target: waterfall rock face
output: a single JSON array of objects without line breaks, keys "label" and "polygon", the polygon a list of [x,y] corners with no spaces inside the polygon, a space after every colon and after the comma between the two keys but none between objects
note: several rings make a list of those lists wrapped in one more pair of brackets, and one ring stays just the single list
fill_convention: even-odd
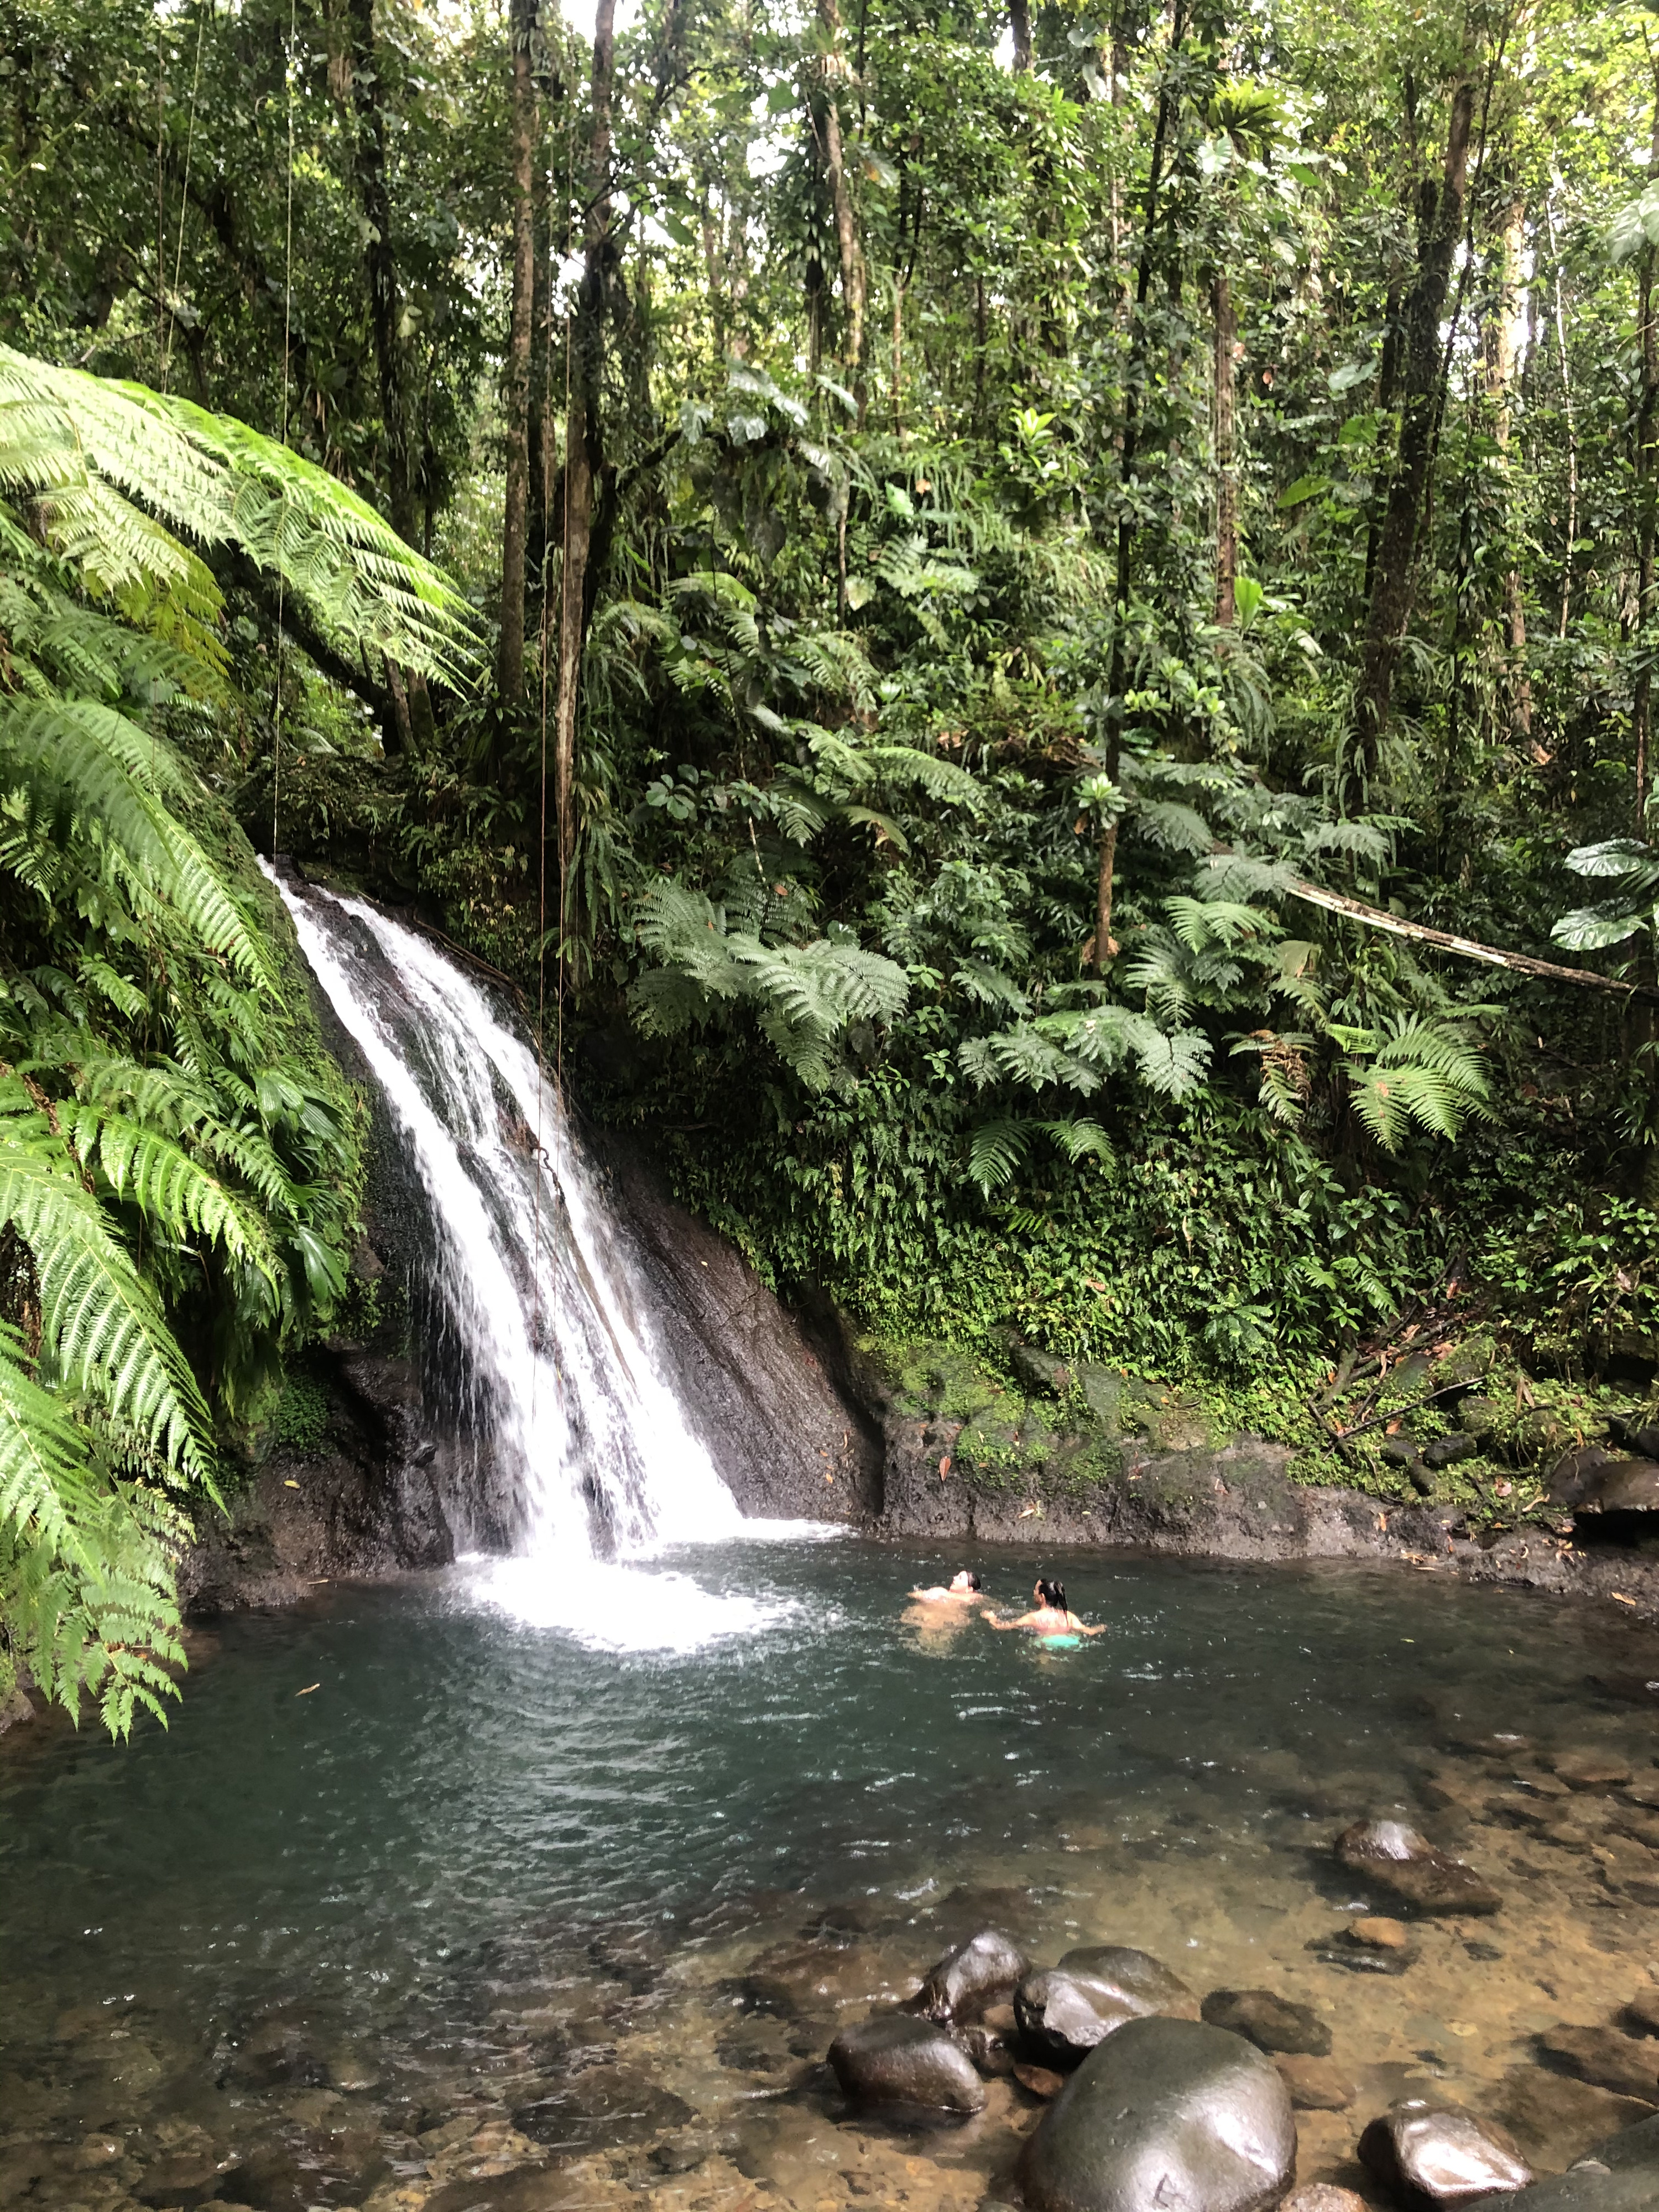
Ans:
[{"label": "waterfall rock face", "polygon": [[375,1318],[368,1343],[331,1339],[301,1380],[315,1413],[302,1442],[281,1443],[223,1522],[207,1525],[183,1577],[196,1611],[290,1600],[320,1578],[441,1565],[474,1550],[541,1556],[557,1569],[638,1556],[668,1542],[738,1534],[745,1516],[851,1522],[880,1510],[882,1440],[837,1372],[840,1338],[787,1312],[726,1242],[672,1203],[659,1174],[616,1139],[586,1140],[506,1002],[416,931],[363,903],[286,882],[280,885],[314,980],[327,1041],[372,1100],[368,1229],[353,1268]]}]

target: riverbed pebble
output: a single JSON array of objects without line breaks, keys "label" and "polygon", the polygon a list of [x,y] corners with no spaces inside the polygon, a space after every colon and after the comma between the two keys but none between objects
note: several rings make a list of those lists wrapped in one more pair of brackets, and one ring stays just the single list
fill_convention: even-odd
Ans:
[{"label": "riverbed pebble", "polygon": [[1370,2122],[1359,2138],[1358,2153],[1362,2163],[1387,2187],[1411,2201],[1411,2192],[1431,2207],[1462,2208],[1496,2191],[1523,2189],[1533,2179],[1533,2171],[1506,2130],[1456,2105],[1413,2099],[1402,2100]]},{"label": "riverbed pebble", "polygon": [[984,2110],[986,2088],[966,2053],[937,2024],[903,2013],[880,2016],[841,2031],[829,2048],[829,2063],[844,2094],[856,2103],[880,2106],[903,2106],[970,2114]]},{"label": "riverbed pebble", "polygon": [[1358,2097],[1358,2088],[1328,2057],[1284,2053],[1275,2062],[1291,2092],[1293,2106],[1297,2110],[1336,2112],[1348,2109]]},{"label": "riverbed pebble", "polygon": [[1297,2138],[1289,2090],[1272,2062],[1243,2039],[1203,2022],[1152,2017],[1131,2021],[1092,2052],[1055,2098],[1022,2155],[1018,2170],[1031,2212],[1145,2212],[1148,2206],[1192,2207],[1194,2212],[1266,2212],[1280,2203],[1294,2172]]},{"label": "riverbed pebble", "polygon": [[1218,1990],[1210,1992],[1203,2001],[1202,2017],[1206,2021],[1245,2037],[1259,2048],[1270,2052],[1322,2057],[1330,2052],[1332,2039],[1330,2027],[1310,2008],[1286,1999],[1267,1990]]},{"label": "riverbed pebble", "polygon": [[1344,1932],[1348,1942],[1378,1950],[1396,1953],[1409,1949],[1412,1939],[1408,1929],[1398,1920],[1382,1916],[1364,1916],[1348,1923]]}]

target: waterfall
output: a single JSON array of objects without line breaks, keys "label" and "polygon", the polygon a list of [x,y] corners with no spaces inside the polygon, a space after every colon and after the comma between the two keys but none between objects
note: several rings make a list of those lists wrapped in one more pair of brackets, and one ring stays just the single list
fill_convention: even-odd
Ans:
[{"label": "waterfall", "polygon": [[765,1610],[744,1598],[710,1595],[684,1573],[641,1568],[663,1546],[766,1532],[742,1517],[662,1374],[646,1303],[552,1079],[477,981],[423,937],[362,902],[313,889],[301,896],[275,877],[318,983],[375,1075],[430,1214],[434,1291],[459,1374],[459,1417],[508,1497],[514,1549],[507,1559],[467,1559],[467,1589],[529,1621],[614,1648],[684,1649],[759,1625]]}]

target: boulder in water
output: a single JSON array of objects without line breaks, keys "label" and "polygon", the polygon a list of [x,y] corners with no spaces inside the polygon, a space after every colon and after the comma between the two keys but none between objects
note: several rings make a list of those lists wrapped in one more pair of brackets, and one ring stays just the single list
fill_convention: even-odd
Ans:
[{"label": "boulder in water", "polygon": [[1266,1990],[1212,1990],[1203,2001],[1202,2017],[1206,2021],[1241,2035],[1265,2051],[1321,2057],[1329,2055],[1332,2039],[1330,2029],[1310,2008],[1293,2002]]},{"label": "boulder in water", "polygon": [[1057,2096],[1021,2155],[1019,2174],[1031,2212],[1145,2212],[1153,2205],[1174,2212],[1267,2212],[1280,2203],[1293,2176],[1297,2140],[1290,2094],[1273,2063],[1243,2039],[1204,2023],[1160,2016],[1132,2019],[1090,2055]]},{"label": "boulder in water", "polygon": [[1091,1982],[1104,1984],[1138,2014],[1197,2019],[1200,2011],[1196,1996],[1185,1982],[1147,1953],[1128,1947],[1107,1945],[1075,1948],[1063,1954],[1059,1963],[1061,1972],[1086,1976]]},{"label": "boulder in water", "polygon": [[1598,2143],[1557,2179],[1542,2182],[1518,2195],[1495,2195],[1478,2200],[1467,2212],[1651,2212],[1659,2200],[1659,2119],[1658,2116],[1613,2135]]},{"label": "boulder in water", "polygon": [[1407,1823],[1389,1819],[1358,1822],[1343,1832],[1334,1844],[1337,1856],[1346,1868],[1388,1888],[1424,1913],[1470,1915],[1493,1913],[1500,1908],[1502,1898],[1472,1868],[1436,1848]]},{"label": "boulder in water", "polygon": [[1506,2131],[1457,2106],[1413,2099],[1401,2101],[1369,2124],[1359,2139],[1360,2161],[1389,2188],[1408,2202],[1436,2208],[1462,2208],[1497,2191],[1516,2191],[1526,2187],[1533,2179],[1532,2170]]},{"label": "boulder in water", "polygon": [[1030,1971],[1030,1961],[1010,1937],[997,1929],[984,1929],[953,1948],[930,1970],[914,2007],[925,2016],[940,2022],[967,2021],[979,2016],[988,2007],[1004,1998]]},{"label": "boulder in water", "polygon": [[829,2062],[845,2095],[858,2104],[890,2106],[899,2106],[969,2114],[983,2110],[987,2094],[968,2055],[938,2025],[908,2014],[882,2015],[841,2032],[829,2048]]},{"label": "boulder in water", "polygon": [[1109,1984],[1061,1969],[1051,1969],[1028,1975],[1015,1991],[1014,2008],[1020,2039],[1026,2050],[1042,2063],[1066,2070],[1078,2065],[1087,2053],[1132,2019],[1144,2016],[1140,2008],[1127,2003]]}]

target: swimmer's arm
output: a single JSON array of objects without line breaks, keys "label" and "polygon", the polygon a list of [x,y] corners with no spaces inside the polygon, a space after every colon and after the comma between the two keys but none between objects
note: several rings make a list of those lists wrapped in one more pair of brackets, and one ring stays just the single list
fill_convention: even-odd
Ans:
[{"label": "swimmer's arm", "polygon": [[1013,1620],[1003,1620],[988,1612],[985,1617],[989,1626],[997,1630],[1019,1629],[1030,1626],[1036,1618],[1035,1614],[1028,1613]]},{"label": "swimmer's arm", "polygon": [[1074,1624],[1076,1632],[1085,1637],[1097,1637],[1108,1632],[1107,1625],[1086,1626],[1079,1621]]},{"label": "swimmer's arm", "polygon": [[951,1594],[942,1586],[933,1586],[927,1589],[916,1588],[911,1589],[908,1594],[911,1599],[924,1601],[939,1601],[947,1597]]}]

